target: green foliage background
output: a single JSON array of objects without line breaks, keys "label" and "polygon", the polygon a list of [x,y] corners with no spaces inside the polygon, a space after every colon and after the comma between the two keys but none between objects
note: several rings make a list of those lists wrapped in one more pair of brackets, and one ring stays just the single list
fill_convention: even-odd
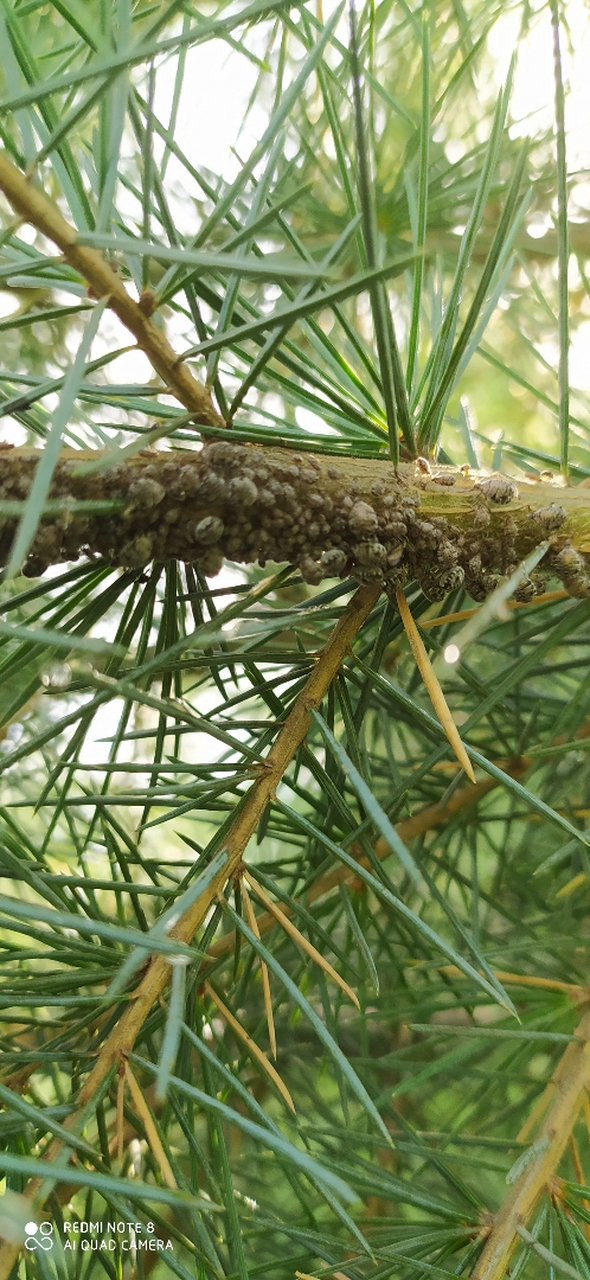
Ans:
[{"label": "green foliage background", "polygon": [[[379,862],[374,847],[397,824],[465,787],[416,671],[395,606],[383,598],[371,614],[245,855],[269,893],[292,907],[297,926],[358,993],[360,1013],[298,944],[276,927],[255,946],[239,890],[231,886],[140,1034],[132,1061],[178,1189],[172,1189],[129,1093],[123,1160],[116,1155],[116,1075],[84,1119],[68,1208],[49,1200],[51,1218],[150,1221],[175,1245],[164,1261],[107,1254],[29,1253],[13,1270],[20,1277],[292,1277],[296,1271],[369,1280],[468,1274],[481,1247],[480,1222],[500,1205],[530,1146],[516,1137],[574,1031],[580,1013],[560,983],[587,983],[589,755],[588,601],[557,600],[492,621],[440,676],[478,775],[495,783],[488,793]],[[7,155],[34,174],[87,243],[108,253],[130,290],[155,289],[159,319],[243,439],[346,455],[388,456],[405,421],[405,441],[455,463],[536,472],[569,459],[574,480],[589,476],[587,395],[567,386],[564,304],[573,330],[587,319],[585,172],[569,178],[570,227],[560,219],[554,131],[523,140],[510,134],[509,79],[497,103],[488,37],[507,12],[517,16],[523,41],[543,10],[523,3],[359,4],[355,51],[345,12],[315,4],[1,0],[0,132]],[[236,568],[209,582],[181,564],[125,572],[93,560],[30,582],[16,575],[2,582],[0,643],[3,1082],[0,1127],[7,1187],[18,1194],[73,1105],[81,1082],[127,997],[106,992],[140,937],[202,876],[354,587],[349,581],[310,590],[290,567]],[[4,307],[0,396],[10,439],[99,449],[196,447],[213,433],[195,425],[149,372],[131,383],[116,368],[129,339],[104,313],[95,342],[72,380],[71,367],[96,307],[83,281],[3,203],[0,270]],[[176,141],[190,104],[194,48],[221,43],[256,69],[251,105],[260,139],[228,176],[200,166],[199,137],[209,118],[195,119],[193,151]],[[541,1204],[529,1230],[578,1275],[590,1275],[589,1211],[568,1154],[561,1197]],[[281,1075],[295,1102],[295,1115],[203,989],[205,976],[258,1046],[269,1052],[259,956],[269,963]],[[321,875],[364,851],[370,870],[317,901],[308,896]],[[522,1244],[511,1275],[545,1273],[548,1264]],[[423,634],[435,656],[457,632],[451,622]],[[202,953],[234,927],[239,944],[213,961]],[[159,111],[158,76],[173,71],[172,109]],[[494,970],[548,980],[535,989],[496,978]],[[431,619],[436,608],[410,587],[413,616]],[[555,226],[535,240],[528,229],[542,215]],[[438,612],[470,606],[458,591]],[[580,1123],[577,1143],[587,1166],[587,1134]],[[201,266],[186,265],[187,249],[203,252]],[[40,515],[28,506],[22,517],[31,531]],[[149,945],[166,948],[162,926]],[[568,235],[575,253],[567,282]]]}]

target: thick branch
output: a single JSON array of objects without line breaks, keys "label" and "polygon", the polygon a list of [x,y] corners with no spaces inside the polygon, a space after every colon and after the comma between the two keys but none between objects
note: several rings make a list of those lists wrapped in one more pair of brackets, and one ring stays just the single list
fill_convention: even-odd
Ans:
[{"label": "thick branch", "polygon": [[[305,738],[309,725],[311,711],[319,706],[355,637],[379,597],[379,587],[363,586],[358,590],[335,628],[305,686],[283,726],[264,764],[264,770],[253,785],[227,834],[224,846],[229,856],[225,865],[205,891],[181,917],[170,933],[170,937],[189,944],[229,879],[237,872],[245,849],[295,752]],[[168,983],[171,972],[170,963],[161,955],[152,959],[144,978],[127,1005],[121,1018],[104,1043],[94,1066],[80,1092],[76,1110],[67,1117],[66,1127],[75,1131],[80,1114],[95,1094],[113,1065],[123,1060],[132,1050],[138,1035],[155,1001]],[[7,1280],[20,1251],[20,1245],[5,1244],[0,1262],[0,1280]],[[62,1140],[56,1138],[45,1153],[48,1170],[64,1148]],[[43,1180],[39,1178],[29,1182],[25,1195],[36,1204]]]},{"label": "thick branch", "polygon": [[[525,479],[516,486],[504,477],[465,473],[453,467],[428,468],[427,463],[401,464],[397,473],[389,460],[302,455],[287,449],[216,441],[198,451],[145,451],[122,464],[110,466],[99,456],[65,451],[55,471],[50,497],[24,570],[34,577],[52,563],[76,558],[83,553],[99,553],[112,563],[141,568],[152,560],[191,560],[206,575],[215,575],[225,558],[240,562],[289,561],[298,565],[306,582],[319,583],[323,578],[350,575],[394,592],[415,578],[429,599],[439,600],[463,582],[473,599],[481,600],[534,549],[549,538],[550,547],[539,568],[515,595],[525,601],[544,589],[548,574],[556,574],[572,596],[588,596],[590,588],[585,552],[590,552],[590,496],[587,489]],[[0,471],[0,565],[8,559],[19,512],[30,488],[39,455],[34,449],[4,449]]]},{"label": "thick branch", "polygon": [[58,247],[67,262],[79,272],[96,298],[108,297],[110,307],[134,337],[165,385],[194,416],[196,421],[204,424],[222,426],[224,422],[213,407],[208,389],[199,384],[186,365],[178,362],[178,357],[165,336],[141,306],[130,297],[123,283],[99,251],[77,244],[76,230],[63,217],[56,204],[15,166],[4,153],[0,153],[0,189],[20,217],[35,227]]}]

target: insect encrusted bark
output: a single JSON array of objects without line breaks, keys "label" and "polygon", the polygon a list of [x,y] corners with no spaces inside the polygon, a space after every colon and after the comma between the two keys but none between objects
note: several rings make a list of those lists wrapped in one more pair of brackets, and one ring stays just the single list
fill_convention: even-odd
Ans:
[{"label": "insect encrusted bark", "polygon": [[[116,566],[143,568],[151,561],[179,560],[193,563],[204,575],[215,576],[225,559],[240,563],[290,562],[298,566],[305,581],[313,585],[333,576],[348,577],[393,591],[416,579],[429,599],[440,600],[463,583],[474,600],[484,599],[536,546],[548,539],[550,546],[537,571],[518,588],[517,598],[528,599],[544,589],[548,575],[557,576],[572,596],[590,596],[590,512],[586,490],[531,479],[517,484],[506,476],[470,474],[468,469],[404,463],[396,473],[390,461],[329,456],[215,440],[196,451],[145,451],[115,466],[99,455],[64,451],[56,468],[49,497],[23,569],[27,576],[39,576],[51,564],[97,553]],[[0,457],[0,563],[6,564],[39,457],[35,450],[3,448]]]}]

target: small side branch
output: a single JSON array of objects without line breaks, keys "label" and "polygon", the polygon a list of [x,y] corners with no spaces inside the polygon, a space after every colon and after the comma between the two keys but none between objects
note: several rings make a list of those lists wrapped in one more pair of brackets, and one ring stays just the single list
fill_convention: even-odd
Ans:
[{"label": "small side branch", "polygon": [[56,204],[1,153],[0,158],[0,188],[17,214],[55,244],[69,264],[82,275],[96,298],[108,297],[110,307],[135,338],[139,346],[163,380],[166,387],[202,424],[224,426],[223,420],[213,407],[209,391],[198,383],[186,365],[178,362],[177,355],[164,334],[129,295],[124,285],[100,252],[77,244],[76,230],[63,217]]}]

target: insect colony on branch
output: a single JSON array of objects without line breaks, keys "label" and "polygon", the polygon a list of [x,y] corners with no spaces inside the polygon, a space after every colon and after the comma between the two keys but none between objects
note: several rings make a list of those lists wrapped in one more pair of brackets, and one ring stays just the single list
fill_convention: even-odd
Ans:
[{"label": "insect colony on branch", "polygon": [[[590,596],[587,562],[561,530],[567,513],[556,501],[540,507],[520,499],[514,481],[499,475],[469,477],[467,469],[438,469],[421,457],[399,475],[385,462],[380,479],[366,469],[355,475],[330,459],[216,440],[193,452],[144,451],[125,464],[84,472],[72,454],[58,461],[50,495],[54,506],[41,519],[23,572],[37,577],[52,563],[97,553],[113,564],[142,569],[151,561],[188,561],[206,576],[215,576],[225,559],[241,563],[291,562],[298,567],[305,582],[315,585],[333,576],[349,577],[394,591],[416,579],[429,600],[438,601],[463,584],[474,600],[482,600],[497,586],[500,576],[512,573],[522,558],[547,538],[551,545],[537,570],[517,590],[517,599],[527,600],[544,590],[548,575],[557,575],[571,595]],[[23,500],[29,492],[37,460],[29,450],[4,451],[0,498]],[[0,562],[7,562],[16,527],[16,515],[0,516]],[[90,499],[102,503],[101,511],[79,510],[75,503]],[[456,497],[443,498],[441,491],[460,482]]]}]

